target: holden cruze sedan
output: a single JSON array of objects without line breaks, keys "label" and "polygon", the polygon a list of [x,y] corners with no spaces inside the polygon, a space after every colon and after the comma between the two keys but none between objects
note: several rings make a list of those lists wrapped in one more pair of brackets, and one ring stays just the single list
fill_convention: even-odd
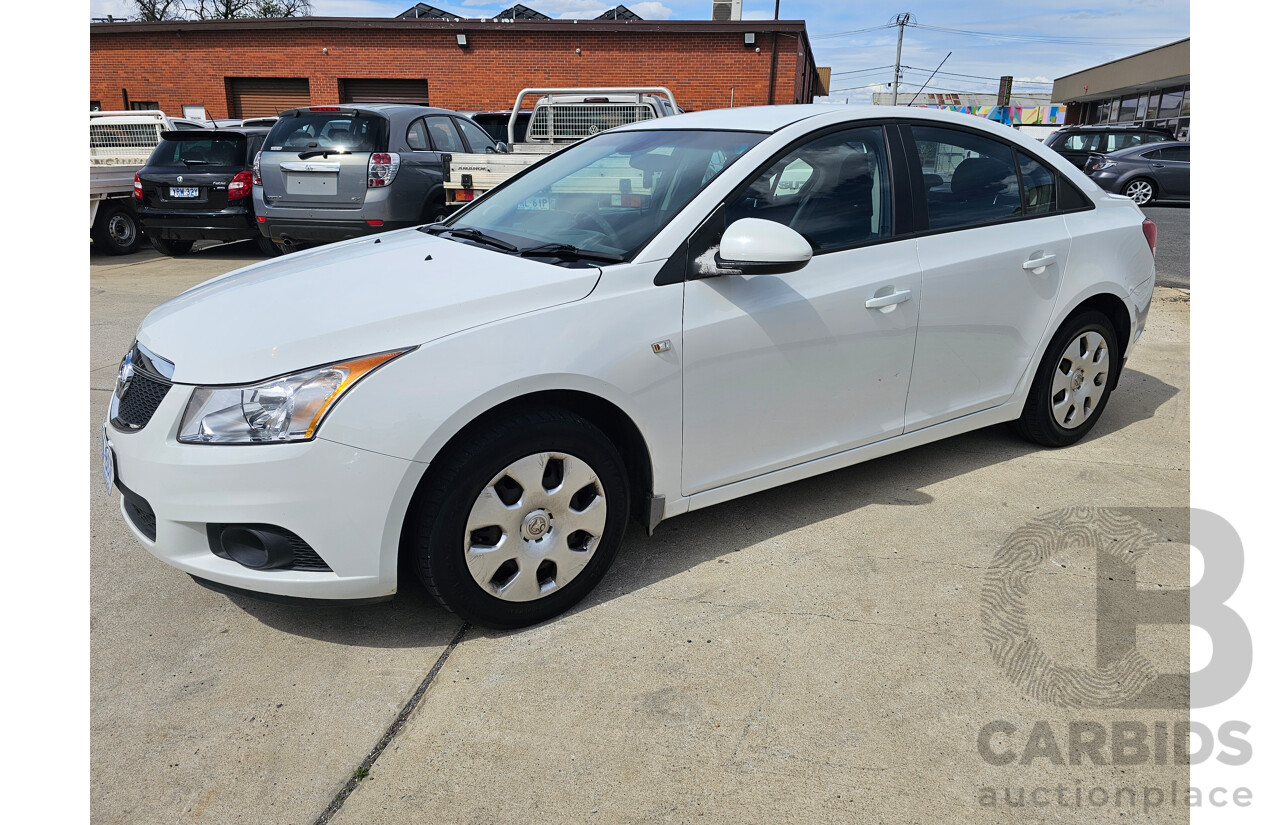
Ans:
[{"label": "holden cruze sedan", "polygon": [[509,628],[544,620],[574,605],[603,577],[632,518],[651,531],[666,518],[1002,421],[1046,447],[1070,446],[1095,426],[1145,323],[1153,289],[1155,228],[1129,199],[1104,193],[1066,160],[1016,132],[974,117],[914,109],[778,106],[695,113],[609,130],[546,158],[447,220],[248,266],[189,290],[149,313],[121,366],[103,435],[103,478],[120,492],[124,518],[148,551],[214,589],[311,599],[377,599],[396,593],[400,569],[415,570],[444,605],[470,621]]}]

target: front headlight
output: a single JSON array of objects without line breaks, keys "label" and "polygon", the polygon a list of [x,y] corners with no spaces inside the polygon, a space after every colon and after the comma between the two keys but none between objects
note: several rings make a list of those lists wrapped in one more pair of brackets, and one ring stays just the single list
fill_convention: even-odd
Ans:
[{"label": "front headlight", "polygon": [[410,350],[406,349],[378,354],[315,368],[275,378],[253,385],[233,387],[199,387],[192,393],[182,418],[178,440],[185,443],[216,444],[278,443],[311,440],[328,411],[356,382],[380,366]]}]

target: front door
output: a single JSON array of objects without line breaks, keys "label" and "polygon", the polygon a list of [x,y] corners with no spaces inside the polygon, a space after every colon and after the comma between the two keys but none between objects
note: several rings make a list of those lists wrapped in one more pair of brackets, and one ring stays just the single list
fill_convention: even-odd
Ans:
[{"label": "front door", "polygon": [[[888,158],[883,130],[879,126],[846,129],[815,138],[784,156],[757,177],[741,195],[732,199],[696,234],[690,247],[691,275],[685,286],[683,494],[689,495],[900,434],[915,342],[921,276],[913,240],[894,240]],[[801,233],[815,250],[805,268],[787,274],[746,276],[716,269],[713,256],[725,227],[748,216],[781,222]]]}]

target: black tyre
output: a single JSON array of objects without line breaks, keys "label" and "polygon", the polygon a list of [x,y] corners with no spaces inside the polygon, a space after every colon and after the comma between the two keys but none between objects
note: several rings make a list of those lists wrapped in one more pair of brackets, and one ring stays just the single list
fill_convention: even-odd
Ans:
[{"label": "black tyre", "polygon": [[406,551],[426,586],[446,608],[471,622],[498,628],[522,627],[549,619],[573,606],[600,581],[618,551],[628,519],[629,491],[624,462],[612,442],[590,422],[567,410],[548,409],[521,414],[484,427],[434,462],[439,468],[415,498],[407,533]]},{"label": "black tyre", "polygon": [[108,200],[101,204],[91,230],[91,236],[96,247],[112,255],[122,255],[134,253],[141,243],[142,231],[137,215],[130,206],[117,200]]},{"label": "black tyre", "polygon": [[1130,181],[1125,185],[1124,194],[1140,206],[1149,204],[1155,200],[1158,191],[1153,180],[1139,177]]},{"label": "black tyre", "polygon": [[172,257],[179,257],[190,253],[194,245],[194,241],[188,240],[167,240],[157,237],[151,237],[150,240],[152,246],[160,253]]},{"label": "black tyre", "polygon": [[1066,321],[1051,341],[1034,379],[1021,417],[1014,424],[1016,431],[1024,438],[1044,446],[1061,447],[1076,443],[1093,428],[1105,408],[1118,377],[1120,354],[1113,325],[1108,317],[1101,312],[1090,310],[1073,316]]},{"label": "black tyre", "polygon": [[257,247],[262,254],[268,257],[275,257],[284,253],[284,250],[270,238],[260,235],[256,240]]}]

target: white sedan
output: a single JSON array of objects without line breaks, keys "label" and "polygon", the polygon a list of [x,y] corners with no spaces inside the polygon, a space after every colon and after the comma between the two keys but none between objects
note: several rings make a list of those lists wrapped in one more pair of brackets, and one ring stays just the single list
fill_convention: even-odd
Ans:
[{"label": "white sedan", "polygon": [[399,569],[414,569],[445,606],[470,621],[508,628],[546,620],[578,602],[604,575],[632,518],[651,531],[666,518],[999,422],[1048,447],[1072,445],[1095,425],[1144,326],[1153,289],[1155,228],[1129,199],[1106,194],[1059,156],[1013,130],[969,116],[914,109],[781,106],[693,113],[609,130],[549,157],[442,223],[363,238],[245,267],[187,291],[149,313],[121,367],[103,433],[103,471],[133,531],[150,552],[213,588],[306,599],[378,599],[395,594]]}]

